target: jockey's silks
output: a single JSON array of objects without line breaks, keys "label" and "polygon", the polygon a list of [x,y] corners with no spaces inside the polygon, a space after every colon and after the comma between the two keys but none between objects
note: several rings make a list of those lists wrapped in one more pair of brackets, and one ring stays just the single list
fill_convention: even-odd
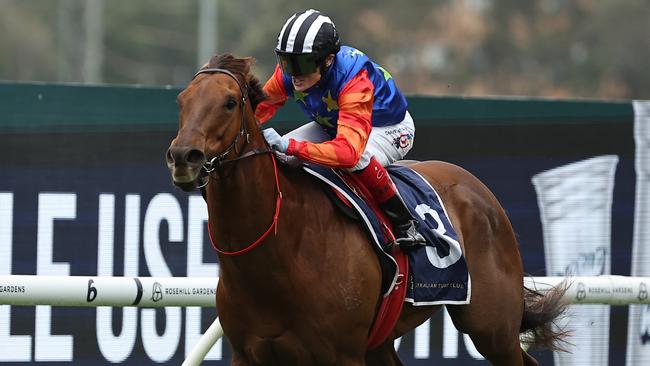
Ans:
[{"label": "jockey's silks", "polygon": [[407,108],[407,100],[396,86],[392,77],[386,70],[373,62],[359,50],[343,45],[332,63],[317,84],[302,92],[294,90],[290,75],[283,75],[281,70],[277,65],[273,75],[263,87],[269,98],[257,106],[256,117],[263,123],[270,119],[283,104],[291,97],[310,119],[319,123],[333,140],[318,144],[305,141],[290,140],[287,153],[317,164],[333,167],[350,168],[354,166],[363,152],[372,126],[388,126],[400,123],[404,118]]}]

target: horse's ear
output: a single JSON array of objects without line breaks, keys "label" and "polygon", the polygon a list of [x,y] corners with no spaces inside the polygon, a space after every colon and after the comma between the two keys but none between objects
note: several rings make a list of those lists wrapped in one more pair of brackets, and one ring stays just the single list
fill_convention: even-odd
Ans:
[{"label": "horse's ear", "polygon": [[252,57],[246,57],[244,58],[245,62],[245,66],[244,75],[246,75],[248,80],[249,79],[254,76],[252,75],[251,74],[251,69],[254,64],[255,64],[256,60]]},{"label": "horse's ear", "polygon": [[225,64],[229,64],[234,58],[231,53],[222,53],[224,54],[215,53],[209,60],[209,61],[202,66],[201,69],[211,67],[224,67]]}]

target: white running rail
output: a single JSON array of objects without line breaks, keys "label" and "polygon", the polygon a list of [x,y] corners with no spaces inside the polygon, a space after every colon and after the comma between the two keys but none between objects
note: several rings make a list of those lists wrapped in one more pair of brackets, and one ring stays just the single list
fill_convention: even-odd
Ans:
[{"label": "white running rail", "polygon": [[[127,306],[150,307],[185,306],[214,307],[218,277],[119,277],[5,275],[0,277],[0,305],[40,305],[93,307],[98,306],[113,306],[120,307]],[[630,277],[614,275],[603,275],[592,277],[568,277],[567,280],[570,285],[565,295],[565,299],[572,304],[607,304],[611,305],[650,304],[648,289],[650,285],[650,277]],[[525,285],[542,291],[558,284],[566,278],[560,277],[526,277],[524,281]]]},{"label": "white running rail", "polygon": [[[0,277],[0,305],[40,305],[93,307],[98,306],[133,306],[144,307],[189,306],[214,307],[218,278],[206,277],[127,277],[59,276],[5,275]],[[650,277],[630,277],[615,275],[603,275],[592,277],[526,277],[523,282],[526,287],[543,291],[559,284],[566,279],[568,286],[564,299],[570,304],[606,304],[613,305],[650,304],[648,293]],[[217,318],[189,354],[181,366],[198,366],[212,347],[224,334],[218,318]]]},{"label": "white running rail", "polygon": [[109,277],[87,276],[45,276],[23,275],[5,275],[0,277],[0,305],[40,305],[93,307],[100,306],[109,306],[122,307],[127,306],[150,307],[184,306],[215,307],[218,277]]}]

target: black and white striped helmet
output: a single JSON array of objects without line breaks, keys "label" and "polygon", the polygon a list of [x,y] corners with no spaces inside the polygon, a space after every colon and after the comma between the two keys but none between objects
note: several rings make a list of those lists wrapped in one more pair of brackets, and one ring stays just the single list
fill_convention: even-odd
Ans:
[{"label": "black and white striped helmet", "polygon": [[306,11],[295,14],[288,19],[282,28],[278,36],[278,41],[275,51],[278,58],[278,62],[284,73],[295,76],[313,73],[321,66],[321,73],[325,68],[325,59],[327,55],[337,53],[340,48],[340,40],[334,24],[331,19],[313,8]]}]

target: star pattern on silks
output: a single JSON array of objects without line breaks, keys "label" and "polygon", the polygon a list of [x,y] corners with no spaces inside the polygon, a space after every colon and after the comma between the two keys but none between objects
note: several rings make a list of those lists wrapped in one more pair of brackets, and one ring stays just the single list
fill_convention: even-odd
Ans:
[{"label": "star pattern on silks", "polygon": [[326,127],[332,128],[334,127],[332,123],[330,121],[331,117],[321,116],[318,114],[316,114],[315,118],[314,118],[316,122]]},{"label": "star pattern on silks", "polygon": [[297,91],[294,91],[294,97],[295,101],[300,102],[301,102],[304,104],[306,104],[304,98],[309,95],[306,93],[299,91],[295,90]]},{"label": "star pattern on silks", "polygon": [[337,101],[333,99],[331,95],[331,91],[328,91],[327,96],[322,98],[323,102],[325,102],[327,106],[327,111],[329,112],[333,110],[338,110],[339,108]]},{"label": "star pattern on silks", "polygon": [[382,67],[379,67],[379,68],[382,72],[386,81],[390,79],[391,77],[392,79],[392,76],[387,70]]}]

